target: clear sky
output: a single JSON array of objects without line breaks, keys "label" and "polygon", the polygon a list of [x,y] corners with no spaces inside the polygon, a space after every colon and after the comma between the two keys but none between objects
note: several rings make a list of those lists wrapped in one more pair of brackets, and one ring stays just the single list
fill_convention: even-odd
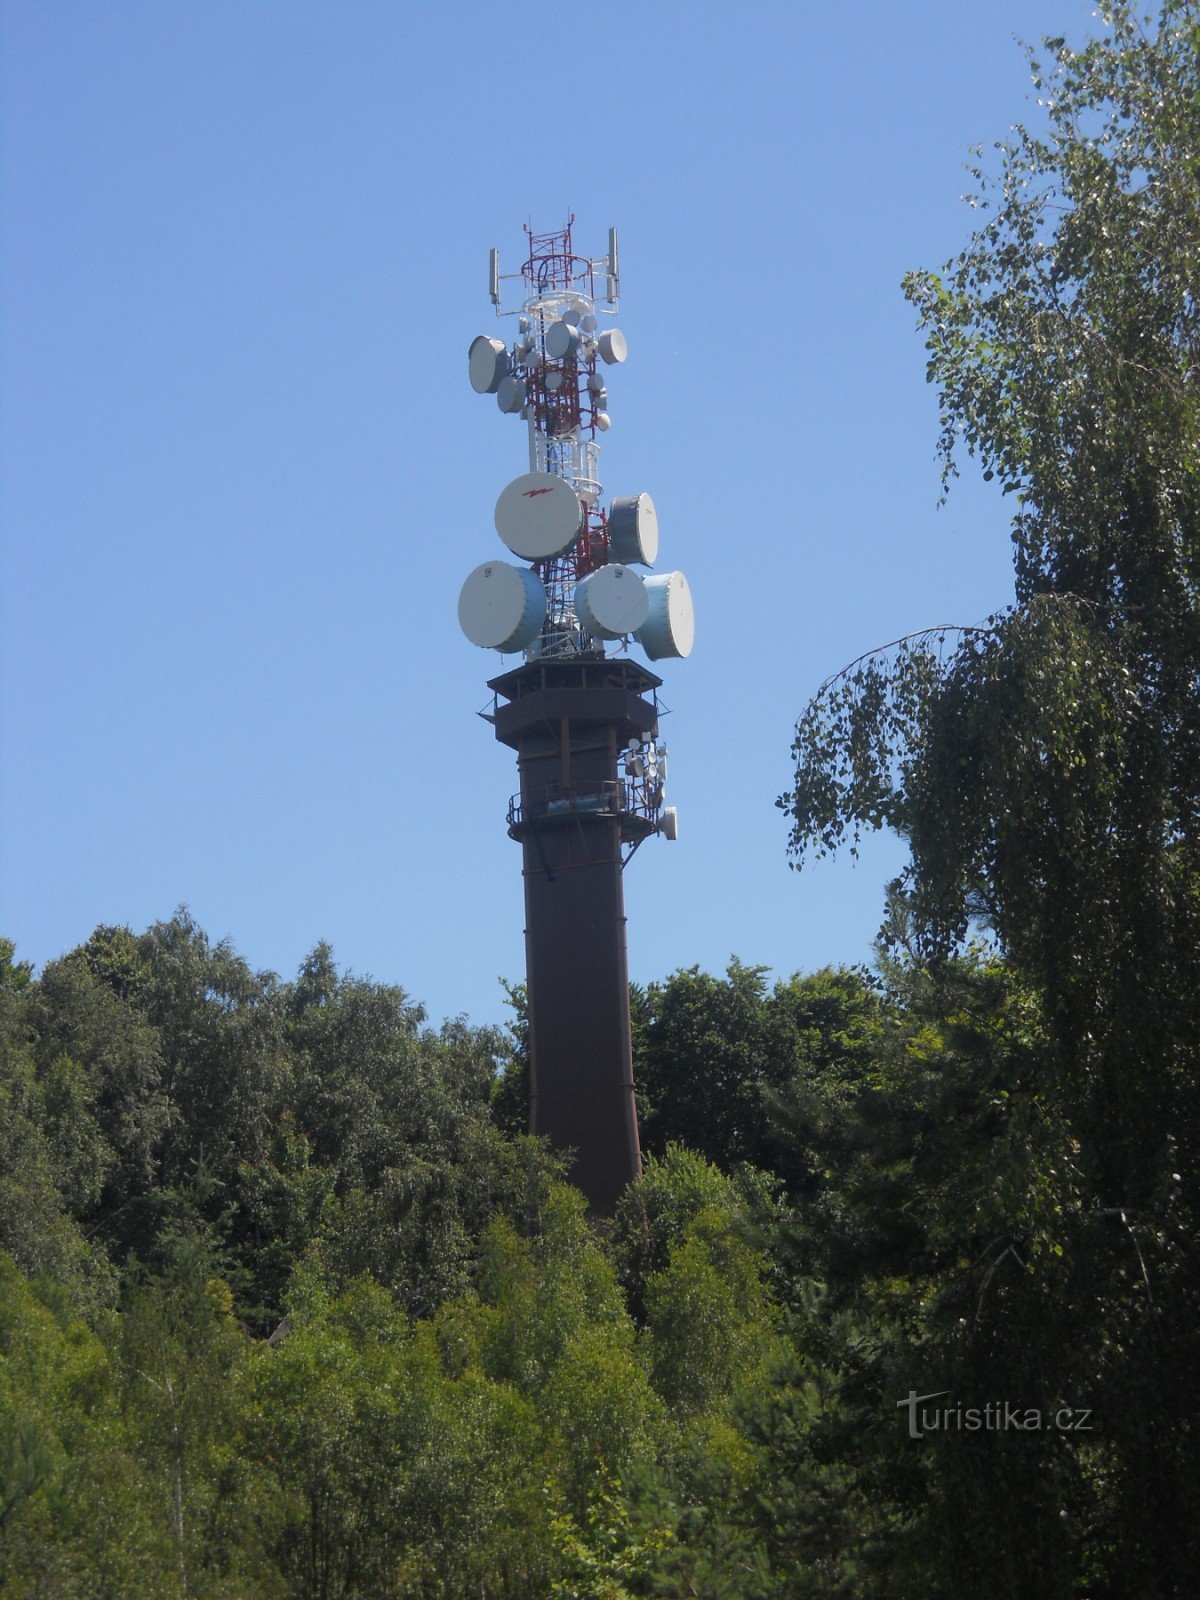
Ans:
[{"label": "clear sky", "polygon": [[403,986],[431,1012],[492,1022],[505,1014],[498,978],[524,975],[520,850],[504,834],[515,761],[476,716],[500,659],[466,643],[454,614],[462,578],[500,548],[491,520],[496,495],[526,467],[524,428],[468,387],[465,352],[475,333],[499,331],[487,295],[487,249],[517,269],[526,219],[549,231],[575,211],[577,246],[598,256],[618,224],[628,362],[608,375],[613,422],[600,456],[606,495],[652,493],[663,531],[659,570],[684,569],[697,602],[697,643],[690,661],[662,663],[678,843],[648,842],[626,873],[631,974],[641,982],[693,964],[719,972],[732,954],[780,973],[866,960],[902,850],[892,838],[798,876],[787,868],[782,812],[794,718],[824,677],[864,650],[924,624],[979,621],[1011,596],[1006,506],[969,472],[939,511],[935,404],[901,273],[945,261],[967,238],[967,150],[1036,115],[1017,38],[1084,37],[1099,24],[1081,0],[849,0],[843,4],[537,4],[226,0],[8,0],[3,9],[3,603],[0,929],[39,965],[109,921],[141,928],[185,902],[209,934],[286,976],[323,937],[344,966]]}]

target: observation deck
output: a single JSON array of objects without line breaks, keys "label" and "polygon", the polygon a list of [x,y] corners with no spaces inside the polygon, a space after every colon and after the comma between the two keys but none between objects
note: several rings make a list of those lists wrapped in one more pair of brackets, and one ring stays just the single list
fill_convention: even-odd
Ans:
[{"label": "observation deck", "polygon": [[508,802],[507,821],[509,836],[521,842],[534,830],[571,825],[583,820],[614,820],[619,822],[621,841],[628,843],[638,842],[657,831],[662,799],[662,784],[653,785],[643,781],[619,778],[588,785],[568,785],[552,781],[533,793],[515,794]]},{"label": "observation deck", "polygon": [[[613,727],[622,745],[635,735],[646,735],[657,726],[659,709],[655,693],[663,679],[631,659],[582,656],[538,658],[488,681],[497,698],[492,713],[486,718],[493,723],[498,740],[517,748],[537,729],[557,729],[566,718],[577,729],[600,726]],[[509,703],[500,704],[501,695]]]}]

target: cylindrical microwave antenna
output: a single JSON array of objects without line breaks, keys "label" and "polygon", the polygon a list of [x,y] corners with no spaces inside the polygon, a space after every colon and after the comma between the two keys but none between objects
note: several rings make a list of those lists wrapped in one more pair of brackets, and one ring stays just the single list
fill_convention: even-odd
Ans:
[{"label": "cylindrical microwave antenna", "polygon": [[649,494],[643,493],[636,496],[615,498],[611,506],[608,522],[609,546],[612,559],[619,562],[652,566],[658,555],[659,543],[659,528],[654,504]]},{"label": "cylindrical microwave antenna", "polygon": [[686,658],[692,650],[694,639],[694,610],[689,586],[682,572],[677,571],[648,578],[643,582],[648,595],[649,615],[636,636],[651,660],[667,658]]},{"label": "cylindrical microwave antenna", "polygon": [[501,381],[497,390],[497,404],[503,413],[518,413],[525,406],[527,398],[527,386],[523,379],[510,372]]},{"label": "cylindrical microwave antenna", "polygon": [[589,574],[576,585],[574,597],[574,607],[581,624],[592,636],[605,640],[615,640],[637,632],[648,621],[649,603],[646,585],[638,574],[629,567],[616,563],[610,563]]},{"label": "cylindrical microwave antenna", "polygon": [[469,575],[461,589],[458,607],[460,625],[468,639],[477,646],[506,652],[523,650],[538,636],[546,615],[547,599],[545,588],[535,572],[500,561],[481,564]]},{"label": "cylindrical microwave antenna", "polygon": [[510,359],[503,341],[481,334],[472,343],[469,349],[469,374],[472,387],[477,393],[495,393],[510,367]]},{"label": "cylindrical microwave antenna", "polygon": [[597,341],[600,356],[608,364],[617,364],[625,361],[627,354],[627,345],[624,335],[619,329],[611,328],[601,332]]},{"label": "cylindrical microwave antenna", "polygon": [[579,326],[566,320],[559,320],[551,325],[547,331],[545,341],[547,354],[552,358],[558,360],[566,359],[573,360],[577,354],[581,338]]},{"label": "cylindrical microwave antenna", "polygon": [[572,484],[555,473],[531,472],[516,479],[505,488],[496,504],[494,517],[497,533],[509,549],[526,561],[548,560],[564,554],[578,538],[584,519],[583,503]]}]

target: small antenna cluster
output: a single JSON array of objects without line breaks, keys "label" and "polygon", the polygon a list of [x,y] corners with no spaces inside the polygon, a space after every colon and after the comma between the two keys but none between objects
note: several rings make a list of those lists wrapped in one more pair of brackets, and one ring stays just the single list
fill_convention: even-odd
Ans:
[{"label": "small antenna cluster", "polygon": [[[617,230],[610,229],[607,255],[599,260],[577,256],[572,241],[573,216],[563,231],[535,236],[527,225],[530,252],[518,275],[523,298],[519,311],[503,311],[498,250],[489,252],[489,292],[498,315],[517,316],[517,335],[510,343],[482,334],[469,345],[470,384],[477,393],[494,395],[501,412],[527,422],[529,470],[508,485],[495,503],[495,528],[506,548],[528,566],[495,559],[476,568],[463,584],[457,612],[465,635],[476,646],[537,657],[604,656],[606,644],[636,640],[652,660],[687,657],[692,649],[695,617],[685,575],[676,571],[644,577],[636,568],[652,568],[660,549],[657,515],[649,494],[614,499],[606,511],[601,505],[598,438],[611,427],[605,370],[626,361],[626,340],[617,326],[600,324],[617,312],[620,284]],[[603,297],[597,298],[597,279],[603,279]]]},{"label": "small antenna cluster", "polygon": [[665,790],[668,766],[668,750],[666,744],[658,742],[657,733],[650,733],[642,737],[633,737],[621,753],[623,777],[627,790],[627,802],[632,809],[658,818],[657,831],[669,840],[675,841],[678,836],[677,808],[664,806]]}]

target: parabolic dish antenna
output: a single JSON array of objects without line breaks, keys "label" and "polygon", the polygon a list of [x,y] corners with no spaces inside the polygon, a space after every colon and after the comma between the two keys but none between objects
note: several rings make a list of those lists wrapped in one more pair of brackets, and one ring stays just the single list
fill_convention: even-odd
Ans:
[{"label": "parabolic dish antenna", "polygon": [[494,516],[496,529],[501,539],[512,552],[526,561],[546,560],[561,555],[572,546],[579,534],[583,519],[583,505],[575,489],[566,479],[550,473],[533,472],[522,475],[507,486],[497,501]]},{"label": "parabolic dish antenna", "polygon": [[501,381],[497,390],[497,402],[500,410],[505,413],[519,412],[526,405],[527,393],[525,381],[510,372]]},{"label": "parabolic dish antenna", "polygon": [[539,635],[547,609],[547,595],[537,573],[499,561],[480,565],[468,576],[461,590],[458,605],[459,621],[465,635],[476,646],[507,652],[524,649]]},{"label": "parabolic dish antenna", "polygon": [[638,640],[652,660],[667,658],[686,658],[692,650],[694,639],[694,610],[689,586],[682,572],[677,571],[650,577],[644,580],[649,602],[649,615],[637,634]]},{"label": "parabolic dish antenna", "polygon": [[554,359],[574,359],[580,342],[579,327],[567,321],[557,321],[551,325],[547,331],[545,341],[547,354]]},{"label": "parabolic dish antenna", "polygon": [[617,563],[610,563],[585,577],[576,586],[574,599],[575,611],[584,628],[593,636],[605,640],[614,640],[637,632],[648,620],[649,602],[646,585],[638,574],[630,568]]},{"label": "parabolic dish antenna", "polygon": [[469,349],[469,374],[472,387],[477,393],[495,393],[509,369],[510,363],[508,353],[502,341],[488,336],[480,335],[474,339]]},{"label": "parabolic dish antenna", "polygon": [[600,333],[597,343],[600,355],[607,364],[616,364],[625,361],[627,353],[626,339],[619,329],[611,328]]},{"label": "parabolic dish antenna", "polygon": [[655,506],[649,494],[643,493],[636,496],[614,499],[609,513],[608,528],[611,557],[618,562],[652,566],[657,557],[659,548],[659,530]]}]

